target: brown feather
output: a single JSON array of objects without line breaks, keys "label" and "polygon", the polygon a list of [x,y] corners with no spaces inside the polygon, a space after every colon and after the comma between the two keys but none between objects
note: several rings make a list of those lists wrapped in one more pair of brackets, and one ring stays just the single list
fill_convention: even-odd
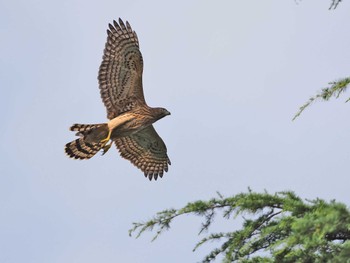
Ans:
[{"label": "brown feather", "polygon": [[163,141],[160,137],[155,130],[152,125],[151,125],[146,128],[134,134],[125,137],[117,138],[114,140],[117,147],[122,157],[129,160],[137,167],[143,171],[146,177],[148,177],[151,181],[153,177],[156,181],[158,177],[162,177],[164,172],[168,170],[168,166],[167,163],[170,163],[170,159],[167,155],[167,150],[165,145]]}]

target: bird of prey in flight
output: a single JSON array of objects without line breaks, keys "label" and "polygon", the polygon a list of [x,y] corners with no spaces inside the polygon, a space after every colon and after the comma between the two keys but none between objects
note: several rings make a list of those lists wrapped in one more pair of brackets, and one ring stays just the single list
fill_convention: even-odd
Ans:
[{"label": "bird of prey in flight", "polygon": [[143,61],[136,32],[132,30],[130,24],[119,19],[119,23],[114,20],[107,31],[107,39],[98,75],[99,87],[102,100],[107,110],[107,118],[110,120],[106,123],[94,124],[75,124],[70,127],[71,131],[77,132],[78,139],[66,144],[65,151],[69,157],[77,159],[89,159],[102,149],[104,155],[114,142],[121,156],[128,160],[144,172],[145,177],[147,177],[151,180],[163,176],[163,173],[168,171],[168,166],[170,162],[165,144],[154,128],[152,124],[158,120],[170,114],[166,109],[149,107],[146,102],[144,96],[142,83]]}]

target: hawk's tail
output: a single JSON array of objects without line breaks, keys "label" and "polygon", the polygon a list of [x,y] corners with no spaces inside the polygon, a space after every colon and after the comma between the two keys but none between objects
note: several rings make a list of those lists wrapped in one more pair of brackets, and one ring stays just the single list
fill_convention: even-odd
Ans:
[{"label": "hawk's tail", "polygon": [[100,141],[107,137],[108,131],[108,126],[105,122],[104,124],[75,124],[69,128],[72,131],[77,131],[77,136],[80,136],[80,138],[66,144],[65,149],[66,154],[71,158],[80,159],[89,159],[92,157],[106,145]]}]

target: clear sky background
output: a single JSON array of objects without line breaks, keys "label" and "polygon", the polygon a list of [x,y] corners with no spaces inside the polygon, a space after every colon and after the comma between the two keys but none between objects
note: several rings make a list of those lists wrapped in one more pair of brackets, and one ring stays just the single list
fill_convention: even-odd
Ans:
[{"label": "clear sky background", "polygon": [[[193,254],[192,249],[197,241],[200,219],[195,217],[184,217],[176,220],[171,230],[151,244],[151,233],[136,240],[127,236],[133,222],[149,219],[158,211],[172,207],[179,208],[189,201],[212,198],[219,191],[226,196],[246,191],[249,186],[256,191],[274,191],[292,190],[304,198],[335,199],[350,205],[349,187],[350,139],[350,105],[344,103],[349,93],[327,103],[315,103],[293,122],[292,118],[302,104],[329,82],[349,75],[350,19],[350,2],[345,0],[336,10],[328,10],[331,1],[307,0],[203,1],[121,1],[117,0],[75,1],[14,0],[0,2],[0,108],[1,112],[0,177],[0,262],[8,263],[145,262],[198,262],[212,247],[204,246]],[[155,127],[166,143],[172,164],[167,174],[159,181],[148,181],[138,169],[120,157],[114,147],[102,158],[100,154],[88,161],[78,161],[67,158],[64,153],[64,145],[75,137],[68,129],[72,123],[98,123],[106,121],[106,112],[99,95],[97,73],[105,43],[107,24],[120,17],[128,20],[138,35],[144,59],[144,89],[148,105],[166,107],[173,114],[156,123]],[[218,220],[212,231],[226,231],[236,224]]]}]

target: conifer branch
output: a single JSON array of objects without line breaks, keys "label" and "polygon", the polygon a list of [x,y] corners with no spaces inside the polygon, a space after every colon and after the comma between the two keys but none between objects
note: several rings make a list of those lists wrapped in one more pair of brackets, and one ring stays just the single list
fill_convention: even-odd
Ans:
[{"label": "conifer branch", "polygon": [[[337,97],[339,97],[341,93],[345,92],[348,87],[350,83],[350,76],[349,78],[345,78],[338,81],[331,82],[329,83],[330,87],[325,88],[318,94],[313,97],[310,98],[305,104],[300,107],[298,112],[297,112],[293,118],[293,122],[297,117],[299,117],[304,110],[314,102],[318,100],[328,101],[331,97],[339,98]],[[350,99],[350,98],[349,97],[346,101],[347,103]]]},{"label": "conifer branch", "polygon": [[[212,262],[220,255],[224,255],[224,262],[283,262],[288,258],[292,262],[302,259],[307,260],[301,262],[322,262],[332,260],[338,255],[350,253],[350,212],[345,205],[334,201],[329,202],[319,199],[305,201],[290,191],[277,193],[273,195],[266,192],[262,193],[254,193],[249,189],[248,193],[242,193],[226,198],[219,194],[219,198],[214,198],[208,201],[198,201],[190,203],[180,209],[165,210],[156,214],[151,220],[141,223],[134,223],[134,227],[129,232],[130,236],[135,233],[137,238],[147,230],[152,231],[155,227],[156,233],[152,240],[156,239],[165,230],[169,230],[171,222],[177,217],[186,214],[191,214],[203,217],[204,221],[201,225],[198,235],[208,230],[214,221],[215,216],[221,212],[223,218],[229,220],[238,216],[243,217],[243,224],[241,229],[231,232],[225,232],[213,233],[201,239],[195,246],[193,251],[207,243],[213,241],[221,242],[220,246],[211,251],[201,262]],[[261,252],[268,255],[262,257]]]},{"label": "conifer branch", "polygon": [[[337,8],[340,2],[342,2],[342,0],[332,0],[332,2],[329,8],[329,10],[333,9],[333,10]],[[298,4],[297,0],[295,0],[295,3]]]},{"label": "conifer branch", "polygon": [[332,3],[330,7],[329,6],[329,10],[332,9],[336,9],[340,2],[342,2],[342,0],[332,0]]}]

